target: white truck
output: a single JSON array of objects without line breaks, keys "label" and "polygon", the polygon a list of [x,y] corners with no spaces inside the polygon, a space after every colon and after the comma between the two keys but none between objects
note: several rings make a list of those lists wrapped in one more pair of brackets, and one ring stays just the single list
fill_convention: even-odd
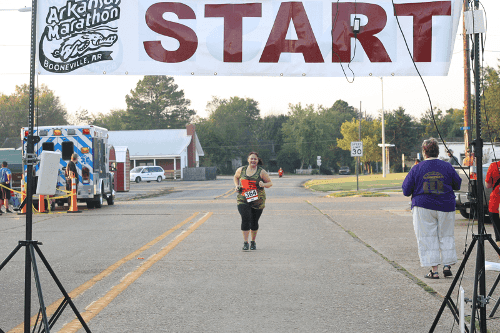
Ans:
[{"label": "white truck", "polygon": [[[88,208],[101,208],[105,199],[108,205],[113,205],[115,194],[113,186],[113,173],[110,172],[109,161],[108,130],[97,126],[89,125],[83,125],[81,126],[45,126],[35,127],[33,135],[40,138],[39,142],[34,144],[34,152],[38,157],[44,151],[57,151],[61,153],[59,173],[57,184],[57,189],[65,189],[66,185],[65,169],[73,153],[78,154],[78,162],[76,163],[78,174],[77,199],[80,202],[86,202]],[[23,141],[23,156],[27,148],[28,127],[21,129],[21,138]],[[59,199],[55,201],[59,205],[63,205],[68,199]],[[61,195],[65,192],[58,191],[56,195]],[[38,164],[34,169],[35,170],[38,175]],[[24,172],[25,174],[28,166],[24,166]]]}]

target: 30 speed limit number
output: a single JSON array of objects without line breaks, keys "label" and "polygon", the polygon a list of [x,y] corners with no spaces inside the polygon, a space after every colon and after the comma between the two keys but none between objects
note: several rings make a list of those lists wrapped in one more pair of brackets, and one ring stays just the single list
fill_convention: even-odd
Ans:
[{"label": "30 speed limit number", "polygon": [[359,157],[363,156],[363,143],[361,142],[351,142],[351,157]]}]

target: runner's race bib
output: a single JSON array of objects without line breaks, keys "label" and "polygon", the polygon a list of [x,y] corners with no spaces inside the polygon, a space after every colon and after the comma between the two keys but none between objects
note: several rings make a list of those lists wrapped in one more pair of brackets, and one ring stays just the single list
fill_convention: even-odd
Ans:
[{"label": "runner's race bib", "polygon": [[243,189],[242,195],[244,195],[247,201],[248,202],[252,202],[259,199],[257,191],[257,188],[256,181],[255,181],[243,179],[241,181],[241,185]]},{"label": "runner's race bib", "polygon": [[249,191],[244,193],[244,194],[246,198],[247,202],[251,202],[259,199],[258,198],[257,190],[251,190]]}]

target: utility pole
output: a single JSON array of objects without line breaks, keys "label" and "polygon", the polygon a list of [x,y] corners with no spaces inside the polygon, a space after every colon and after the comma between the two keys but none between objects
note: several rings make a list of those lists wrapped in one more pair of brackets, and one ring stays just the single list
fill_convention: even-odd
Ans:
[{"label": "utility pole", "polygon": [[382,85],[382,164],[383,174],[383,178],[386,178],[386,156],[385,137],[385,129],[384,112],[384,108],[383,89],[383,77],[380,77]]},{"label": "utility pole", "polygon": [[470,53],[469,38],[466,32],[465,14],[469,9],[469,0],[464,0],[463,5],[463,42],[464,70],[464,127],[466,128],[464,131],[464,139],[465,151],[469,148],[471,133],[471,86]]},{"label": "utility pole", "polygon": [[[358,170],[361,170],[360,165],[360,158],[359,155],[356,159],[356,166],[357,184],[357,191],[359,191],[359,180],[358,176],[359,174]],[[359,126],[359,132],[358,134],[359,140],[357,141],[361,142],[361,123],[362,117],[361,104],[361,100],[360,102],[360,107]]]}]

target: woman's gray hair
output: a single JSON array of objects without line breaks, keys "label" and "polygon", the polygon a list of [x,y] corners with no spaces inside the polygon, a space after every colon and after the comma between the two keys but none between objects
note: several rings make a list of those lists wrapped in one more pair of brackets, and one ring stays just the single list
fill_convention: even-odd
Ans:
[{"label": "woman's gray hair", "polygon": [[429,138],[431,139],[424,140],[422,144],[422,150],[423,154],[427,157],[438,157],[439,153],[439,148],[438,141],[434,138]]}]

